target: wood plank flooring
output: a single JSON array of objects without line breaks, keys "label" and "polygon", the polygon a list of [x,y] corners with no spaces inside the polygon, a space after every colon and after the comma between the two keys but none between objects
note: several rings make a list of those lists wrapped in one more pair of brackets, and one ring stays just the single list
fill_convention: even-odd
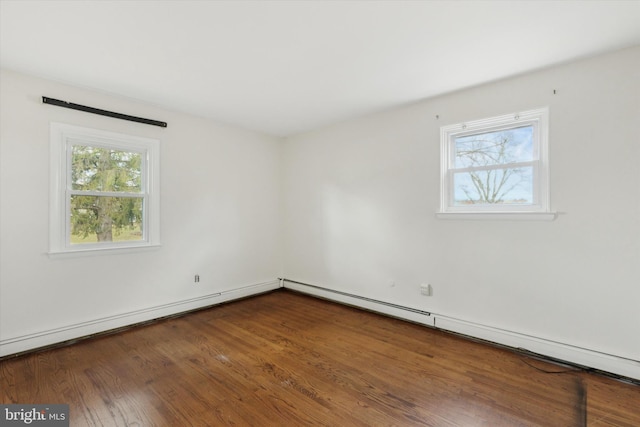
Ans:
[{"label": "wood plank flooring", "polygon": [[72,426],[417,426],[640,426],[640,387],[602,376],[552,364],[425,327],[284,290],[280,290],[111,335],[82,341],[70,346],[3,360],[0,364],[0,403],[68,403]]}]

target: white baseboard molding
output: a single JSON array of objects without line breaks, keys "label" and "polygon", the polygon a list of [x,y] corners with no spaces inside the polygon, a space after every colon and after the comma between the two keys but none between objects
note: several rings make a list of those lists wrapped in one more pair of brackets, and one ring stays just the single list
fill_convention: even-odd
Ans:
[{"label": "white baseboard molding", "polygon": [[77,323],[0,340],[0,357],[11,355],[71,340],[77,339],[99,333],[185,312],[277,289],[281,286],[278,280],[244,286],[216,293],[128,312]]},{"label": "white baseboard molding", "polygon": [[373,300],[368,298],[307,284],[283,279],[285,288],[341,303],[358,307],[433,327],[513,348],[520,349],[572,364],[595,369],[616,375],[640,381],[640,361],[630,359],[532,336],[453,318],[435,313],[428,315],[416,313],[410,308],[404,309],[393,304],[389,306],[386,302]]},{"label": "white baseboard molding", "polygon": [[528,351],[573,364],[595,369],[631,379],[640,380],[640,361],[633,360],[596,351],[536,337],[473,323],[440,315],[434,314],[436,328],[441,329],[500,344],[505,346]]}]

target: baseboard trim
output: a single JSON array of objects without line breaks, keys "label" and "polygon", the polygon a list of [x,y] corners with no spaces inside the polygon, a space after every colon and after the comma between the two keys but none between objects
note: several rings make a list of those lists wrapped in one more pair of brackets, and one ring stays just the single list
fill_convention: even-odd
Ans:
[{"label": "baseboard trim", "polygon": [[280,288],[280,281],[274,280],[265,282],[243,286],[215,293],[127,312],[67,325],[23,335],[0,340],[0,357],[8,356],[29,351],[63,342],[101,333],[115,329],[146,322],[156,319],[194,310],[204,308],[233,300],[266,292]]},{"label": "baseboard trim", "polygon": [[640,379],[640,361],[626,358],[529,335],[488,326],[431,312],[429,316],[422,315],[410,309],[404,310],[396,307],[401,306],[382,304],[372,299],[286,279],[282,279],[285,288],[337,302],[377,312],[432,327],[493,343],[510,348],[540,355],[581,367],[593,369],[616,376],[630,379],[634,382]]},{"label": "baseboard trim", "polygon": [[500,329],[440,315],[434,315],[436,328],[445,330],[491,342],[527,352],[542,355],[555,360],[567,362],[571,364],[604,372],[640,381],[640,361],[634,360],[568,344],[510,331]]}]

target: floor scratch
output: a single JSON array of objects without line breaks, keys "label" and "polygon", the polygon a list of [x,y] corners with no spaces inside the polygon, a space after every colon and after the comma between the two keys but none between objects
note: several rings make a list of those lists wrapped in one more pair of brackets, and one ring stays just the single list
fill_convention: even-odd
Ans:
[{"label": "floor scratch", "polygon": [[575,380],[576,402],[575,406],[576,414],[576,427],[587,427],[587,391],[580,377],[576,377]]}]

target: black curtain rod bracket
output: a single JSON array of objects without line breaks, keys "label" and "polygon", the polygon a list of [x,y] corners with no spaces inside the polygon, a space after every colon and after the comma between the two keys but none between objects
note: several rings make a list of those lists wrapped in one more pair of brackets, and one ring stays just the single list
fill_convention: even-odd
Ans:
[{"label": "black curtain rod bracket", "polygon": [[100,109],[51,98],[42,96],[42,103],[57,106],[100,115],[125,120],[161,127],[166,128],[168,124],[165,122],[143,118],[124,114]]}]

